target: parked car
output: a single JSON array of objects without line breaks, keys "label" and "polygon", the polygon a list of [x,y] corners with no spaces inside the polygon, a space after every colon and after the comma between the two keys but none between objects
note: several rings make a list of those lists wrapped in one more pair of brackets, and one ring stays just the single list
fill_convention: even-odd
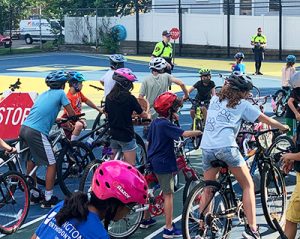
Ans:
[{"label": "parked car", "polygon": [[5,36],[10,36],[11,33],[12,37],[11,35],[12,39],[13,40],[19,40],[20,38],[20,30],[6,30],[4,33]]},{"label": "parked car", "polygon": [[0,47],[3,46],[6,48],[7,48],[11,47],[12,43],[12,39],[11,41],[10,37],[4,36],[0,34]]}]

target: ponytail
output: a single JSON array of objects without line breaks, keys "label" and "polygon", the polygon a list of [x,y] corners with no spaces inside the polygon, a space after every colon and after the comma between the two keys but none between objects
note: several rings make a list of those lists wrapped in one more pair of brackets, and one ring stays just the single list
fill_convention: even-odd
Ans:
[{"label": "ponytail", "polygon": [[57,225],[60,227],[67,221],[73,218],[75,218],[81,221],[87,220],[88,212],[89,214],[88,206],[89,202],[87,194],[82,192],[75,192],[72,196],[66,199],[65,199],[63,207],[60,210],[56,215],[55,217]]}]

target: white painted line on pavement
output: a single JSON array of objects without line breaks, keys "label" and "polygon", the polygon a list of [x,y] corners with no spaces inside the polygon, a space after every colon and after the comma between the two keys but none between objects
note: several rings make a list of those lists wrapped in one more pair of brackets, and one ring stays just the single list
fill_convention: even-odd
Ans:
[{"label": "white painted line on pavement", "polygon": [[[46,219],[47,214],[46,214],[42,216],[26,223],[21,226],[20,229],[17,230],[19,230],[27,227],[31,225],[44,219],[45,217]],[[2,238],[6,236],[7,235],[2,234],[4,235],[0,235],[0,238]]]},{"label": "white painted line on pavement", "polygon": [[[163,231],[164,227],[164,226],[160,228],[143,239],[151,239],[159,234]],[[171,221],[175,223],[178,222],[180,219],[181,221],[182,215],[179,216],[172,220],[174,221]]]}]

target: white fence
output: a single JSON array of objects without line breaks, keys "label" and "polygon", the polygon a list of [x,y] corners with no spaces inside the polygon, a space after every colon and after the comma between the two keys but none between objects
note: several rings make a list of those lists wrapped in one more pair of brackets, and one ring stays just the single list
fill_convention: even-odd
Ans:
[{"label": "white fence", "polygon": [[[227,15],[219,15],[183,14],[183,44],[211,45],[227,47]],[[258,27],[262,27],[263,31],[267,38],[269,49],[279,49],[279,21],[278,16],[243,16],[233,15],[231,18],[231,47],[250,47],[251,36],[255,34]],[[173,27],[178,27],[178,14],[162,13],[147,13],[145,14],[140,14],[140,41],[144,41],[155,42],[161,40],[161,32],[166,29],[170,29]],[[102,18],[97,18],[96,24],[96,17],[65,17],[65,41],[69,44],[75,44],[82,43],[84,38],[88,42],[95,42],[96,36],[96,29],[102,22]],[[282,48],[285,50],[300,50],[300,42],[297,37],[300,36],[300,17],[290,16],[283,16],[282,25]],[[120,18],[110,18],[112,26],[118,24],[124,25],[127,31],[127,40],[136,41],[136,17],[134,15]]]}]

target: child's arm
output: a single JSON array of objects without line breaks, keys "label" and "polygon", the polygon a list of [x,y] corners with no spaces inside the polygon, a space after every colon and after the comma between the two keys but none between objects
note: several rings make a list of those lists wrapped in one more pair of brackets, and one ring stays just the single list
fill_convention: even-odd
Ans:
[{"label": "child's arm", "polygon": [[193,92],[194,89],[196,89],[192,86],[192,87],[188,89],[188,93],[189,95],[192,91]]},{"label": "child's arm", "polygon": [[12,153],[16,151],[16,149],[15,148],[10,146],[4,141],[0,138],[0,147],[4,149],[7,153]]},{"label": "child's arm", "polygon": [[293,166],[294,161],[300,161],[300,152],[296,153],[287,153],[282,155],[281,159],[283,163],[283,170],[286,174],[287,173],[293,168]]},{"label": "child's arm", "polygon": [[200,135],[203,133],[201,131],[197,130],[193,131],[189,130],[188,131],[184,131],[182,135],[184,137],[195,137]]},{"label": "child's arm", "polygon": [[211,91],[211,96],[215,96],[216,94],[215,86]]},{"label": "child's arm", "polygon": [[263,123],[265,123],[273,127],[274,128],[276,128],[283,131],[288,131],[289,129],[290,128],[286,125],[284,125],[277,121],[272,118],[269,117],[262,113],[261,113],[259,117],[258,118],[259,121]]},{"label": "child's arm", "polygon": [[296,108],[295,107],[293,103],[294,103],[295,99],[292,97],[290,97],[288,101],[288,105],[295,115],[295,117],[299,122],[300,118],[300,115]]},{"label": "child's arm", "polygon": [[101,114],[101,109],[98,108],[91,100],[87,99],[85,103],[90,107],[100,112]]},{"label": "child's arm", "polygon": [[180,80],[172,76],[171,78],[171,82],[181,87],[181,88],[185,95],[183,99],[186,100],[184,99],[188,99],[189,95],[188,91],[184,83]]}]

